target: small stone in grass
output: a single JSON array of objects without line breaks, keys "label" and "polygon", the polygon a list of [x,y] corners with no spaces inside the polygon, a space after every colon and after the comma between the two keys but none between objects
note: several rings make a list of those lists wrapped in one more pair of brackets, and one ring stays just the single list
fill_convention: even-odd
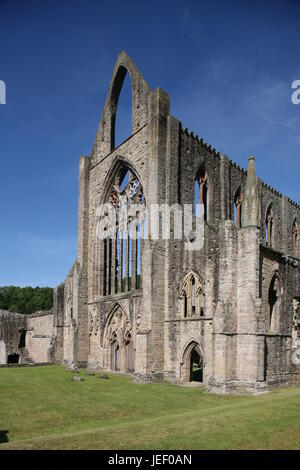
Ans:
[{"label": "small stone in grass", "polygon": [[73,381],[79,382],[83,382],[84,380],[84,378],[80,376],[73,376]]},{"label": "small stone in grass", "polygon": [[100,379],[109,379],[110,377],[106,374],[100,373],[99,376]]}]

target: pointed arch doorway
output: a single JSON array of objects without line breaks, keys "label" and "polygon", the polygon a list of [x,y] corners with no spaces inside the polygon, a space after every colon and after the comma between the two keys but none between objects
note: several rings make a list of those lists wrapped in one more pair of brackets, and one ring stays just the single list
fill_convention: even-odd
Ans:
[{"label": "pointed arch doorway", "polygon": [[204,358],[202,350],[199,344],[195,341],[191,341],[186,347],[182,357],[181,366],[181,378],[183,382],[196,382],[203,383],[203,376]]}]

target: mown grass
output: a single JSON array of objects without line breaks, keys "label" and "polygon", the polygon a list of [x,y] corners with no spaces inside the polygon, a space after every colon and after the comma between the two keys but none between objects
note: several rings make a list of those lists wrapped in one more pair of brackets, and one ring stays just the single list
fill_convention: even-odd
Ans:
[{"label": "mown grass", "polygon": [[85,382],[76,382],[72,380],[74,373],[58,366],[0,369],[0,431],[8,430],[8,442],[0,443],[0,449],[269,449],[300,449],[300,388],[294,387],[277,389],[267,394],[256,396],[219,396],[206,393],[200,388],[181,387],[165,383],[146,385],[133,384],[131,377],[111,375],[109,380],[100,379],[98,374],[89,377],[83,369],[79,374],[84,376]]}]

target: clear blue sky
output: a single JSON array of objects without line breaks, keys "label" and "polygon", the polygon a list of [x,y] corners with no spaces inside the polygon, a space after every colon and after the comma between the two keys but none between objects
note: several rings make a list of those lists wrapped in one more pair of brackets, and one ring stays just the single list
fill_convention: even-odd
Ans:
[{"label": "clear blue sky", "polygon": [[[246,166],[249,154],[255,154],[257,174],[267,182],[300,203],[300,106],[291,104],[291,82],[300,78],[300,1],[248,1],[154,1],[28,0],[0,0],[0,79],[7,83],[7,105],[0,105],[0,150],[1,162],[0,285],[55,285],[63,281],[76,256],[77,216],[77,176],[79,155],[90,153],[100,118],[116,56],[123,48],[131,56],[152,88],[160,86],[170,94],[172,112],[183,124],[241,165]],[[121,133],[126,134],[126,126],[120,120]],[[126,105],[119,116],[126,114]]]}]

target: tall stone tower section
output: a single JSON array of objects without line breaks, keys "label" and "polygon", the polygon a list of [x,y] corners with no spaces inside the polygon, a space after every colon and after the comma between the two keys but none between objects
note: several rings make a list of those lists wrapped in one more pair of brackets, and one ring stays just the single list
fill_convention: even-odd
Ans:
[{"label": "tall stone tower section", "polygon": [[78,213],[78,246],[77,250],[78,276],[78,296],[77,300],[78,304],[77,319],[78,325],[76,362],[80,364],[86,364],[88,359],[88,344],[87,340],[88,334],[88,255],[89,201],[89,179],[90,159],[86,156],[81,156],[79,163],[79,190]]},{"label": "tall stone tower section", "polygon": [[250,156],[248,162],[248,168],[246,184],[242,210],[242,227],[239,232],[238,245],[238,273],[237,294],[238,301],[237,312],[237,380],[240,382],[239,389],[251,392],[265,387],[263,371],[264,343],[263,336],[259,335],[259,331],[261,308],[261,301],[259,289],[260,271],[260,241],[261,211],[257,180],[255,173],[255,168],[254,157]]}]

